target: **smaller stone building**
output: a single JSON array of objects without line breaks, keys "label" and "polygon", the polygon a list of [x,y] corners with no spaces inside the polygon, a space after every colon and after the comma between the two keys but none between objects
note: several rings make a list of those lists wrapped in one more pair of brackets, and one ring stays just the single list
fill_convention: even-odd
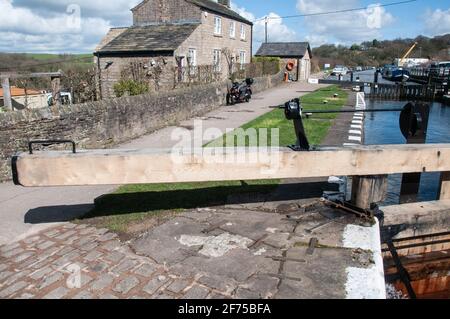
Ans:
[{"label": "smaller stone building", "polygon": [[[311,71],[311,63],[312,53],[311,48],[308,42],[279,42],[277,43],[264,43],[257,52],[255,56],[258,57],[277,57],[281,59],[281,68],[286,70],[290,74],[290,78],[296,81],[306,80],[310,77]],[[287,67],[289,63],[293,63],[293,68],[289,71]]]}]

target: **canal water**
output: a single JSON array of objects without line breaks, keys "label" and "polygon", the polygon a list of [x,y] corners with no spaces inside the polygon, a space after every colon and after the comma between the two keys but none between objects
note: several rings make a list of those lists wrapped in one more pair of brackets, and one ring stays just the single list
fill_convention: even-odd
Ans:
[{"label": "canal water", "polygon": [[[399,126],[399,120],[400,112],[383,112],[379,113],[367,113],[365,121],[365,145],[401,144],[406,144],[406,140],[401,133]],[[431,106],[430,118],[427,136],[427,143],[450,143],[450,107],[444,105],[440,103],[433,103]],[[431,201],[437,199],[440,179],[440,173],[426,173],[422,175],[418,201]],[[398,204],[400,200],[400,192],[402,175],[397,174],[389,177],[388,197],[386,201],[383,205],[389,205]],[[402,101],[375,101],[367,100],[367,109],[381,108],[388,109],[396,109],[401,108],[408,102]]]}]

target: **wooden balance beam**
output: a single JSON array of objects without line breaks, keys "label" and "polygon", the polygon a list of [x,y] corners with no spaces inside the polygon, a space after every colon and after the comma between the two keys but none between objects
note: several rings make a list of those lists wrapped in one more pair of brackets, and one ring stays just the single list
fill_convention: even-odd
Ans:
[{"label": "wooden balance beam", "polygon": [[[183,154],[175,154],[169,150],[83,150],[76,153],[61,151],[35,152],[34,154],[20,153],[13,158],[13,172],[15,184],[27,187],[48,186],[113,185],[150,183],[167,183],[244,180],[300,178],[336,176],[359,176],[422,172],[450,172],[450,144],[423,145],[352,146],[343,148],[323,148],[308,152],[297,152],[287,149],[272,149],[268,153],[259,148],[213,149],[206,148]],[[442,193],[449,194],[450,183],[444,177]],[[242,161],[235,161],[236,156]],[[448,173],[442,175],[448,178]]]}]

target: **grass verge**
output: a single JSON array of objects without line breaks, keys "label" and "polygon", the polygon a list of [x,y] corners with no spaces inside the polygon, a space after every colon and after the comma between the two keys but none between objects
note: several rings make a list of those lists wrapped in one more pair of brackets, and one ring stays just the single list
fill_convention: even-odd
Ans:
[{"label": "grass verge", "polygon": [[[257,130],[258,136],[258,140],[255,145],[247,138],[244,145],[240,145],[238,140],[234,137],[234,146],[255,146],[259,146],[259,129],[268,129],[268,137],[269,145],[274,145],[276,141],[272,141],[272,135],[270,129],[279,128],[279,146],[285,146],[295,144],[296,137],[292,121],[287,121],[283,110],[279,109],[268,113],[240,127],[245,130],[253,128]],[[331,86],[313,92],[302,97],[301,100],[304,110],[329,110],[340,109],[346,104],[348,97],[348,93],[336,86]],[[307,134],[310,144],[319,146],[327,135],[329,130],[333,123],[333,121],[337,116],[337,114],[320,114],[308,119],[304,119],[305,130]],[[235,135],[235,131],[208,144],[207,147],[215,147],[226,146],[226,141],[230,139],[230,135]],[[334,94],[339,94],[335,99]],[[327,100],[327,104],[322,103]]]},{"label": "grass verge", "polygon": [[[100,227],[105,227],[113,231],[126,234],[137,233],[162,221],[167,217],[187,209],[201,208],[227,204],[234,198],[245,195],[268,194],[274,191],[279,184],[281,180],[261,180],[246,182],[219,182],[137,185],[128,185],[118,188],[114,193],[102,196],[96,200],[94,209],[83,218],[83,220]],[[314,110],[339,109],[347,102],[347,93],[339,88],[332,86],[317,91],[304,96],[301,100],[305,109]],[[253,128],[257,129],[264,128],[280,128],[280,145],[289,145],[295,143],[296,139],[292,121],[287,121],[282,110],[275,110],[244,125],[243,129]],[[325,138],[336,114],[316,116],[312,119],[305,119],[305,128],[311,143],[318,145]],[[222,146],[227,137],[223,137],[206,146]],[[323,104],[323,100],[328,100],[330,104]],[[246,201],[250,198],[255,196],[245,196]],[[333,97],[335,93],[339,94],[337,98]],[[248,140],[245,146],[249,146]]]}]

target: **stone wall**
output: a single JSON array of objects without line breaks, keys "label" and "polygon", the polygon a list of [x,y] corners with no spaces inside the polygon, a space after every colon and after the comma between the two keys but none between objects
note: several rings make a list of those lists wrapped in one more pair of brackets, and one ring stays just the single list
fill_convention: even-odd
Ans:
[{"label": "stone wall", "polygon": [[[79,148],[107,148],[125,142],[156,130],[205,113],[224,104],[227,90],[227,82],[218,83],[175,90],[170,92],[147,94],[138,96],[118,98],[69,106],[61,106],[59,110],[51,110],[46,108],[15,112],[0,113],[0,181],[11,180],[10,162],[11,158],[16,152],[27,151],[27,141],[41,139],[70,139],[76,141]],[[255,79],[254,92],[256,93],[280,84],[283,79],[283,71],[279,74]]]}]

